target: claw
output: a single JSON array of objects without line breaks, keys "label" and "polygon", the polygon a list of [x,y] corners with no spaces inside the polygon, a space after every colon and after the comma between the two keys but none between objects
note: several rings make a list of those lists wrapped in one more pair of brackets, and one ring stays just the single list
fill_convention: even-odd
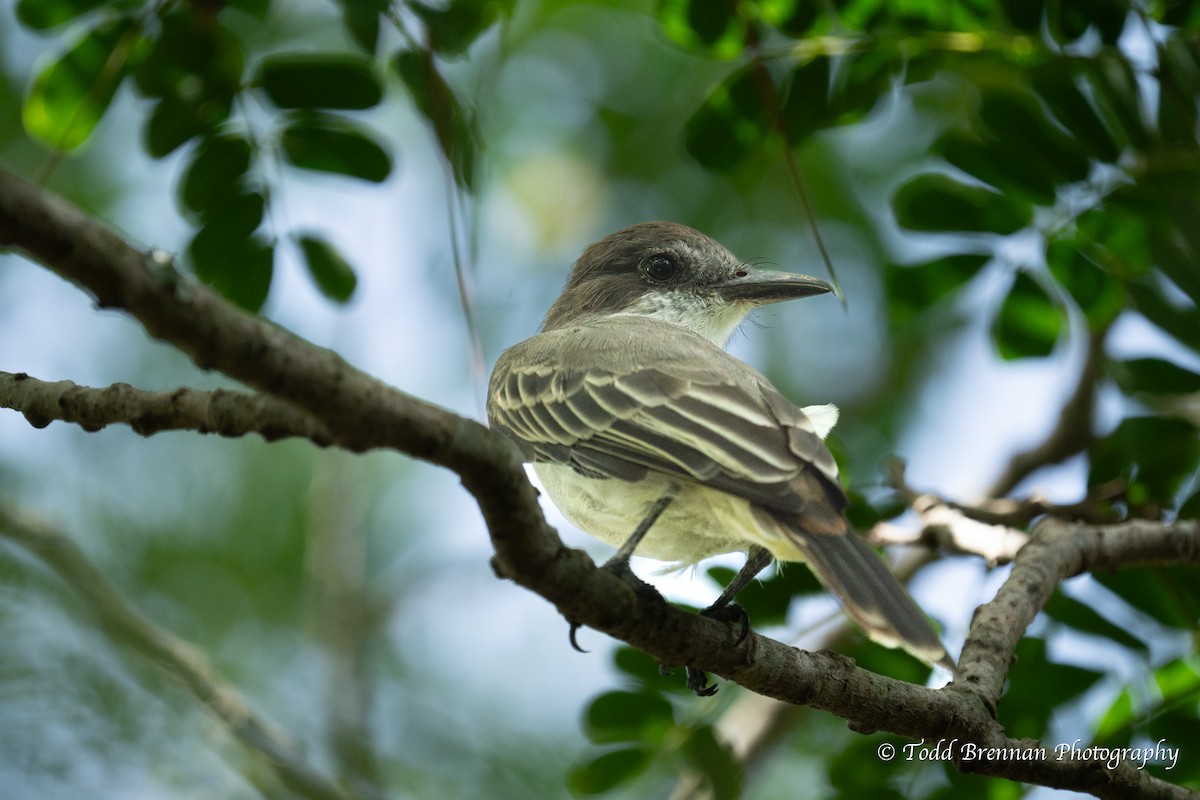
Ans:
[{"label": "claw", "polygon": [[585,654],[590,652],[579,645],[576,638],[577,631],[583,626],[579,623],[575,623],[570,623],[569,638],[569,642],[573,649],[580,653],[584,653]]},{"label": "claw", "polygon": [[[750,631],[750,623],[748,613],[736,603],[719,601],[701,611],[699,615],[729,623],[738,623],[740,627],[738,636],[733,646],[738,647],[746,640]],[[709,685],[706,673],[692,667],[686,667],[687,685],[697,696],[706,697],[714,695],[718,689],[717,684]]]},{"label": "claw", "polygon": [[687,685],[697,696],[704,697],[714,696],[718,690],[718,684],[709,685],[707,675],[703,671],[690,667],[686,667],[687,681]]},{"label": "claw", "polygon": [[740,627],[739,634],[733,646],[740,646],[746,639],[750,631],[750,623],[748,614],[740,605],[731,602],[723,605],[715,604],[700,612],[699,615],[730,623],[738,623]]},{"label": "claw", "polygon": [[736,647],[741,645],[746,639],[750,631],[750,625],[749,616],[742,607],[735,604],[730,607],[739,614],[741,625],[739,635],[734,645]]}]

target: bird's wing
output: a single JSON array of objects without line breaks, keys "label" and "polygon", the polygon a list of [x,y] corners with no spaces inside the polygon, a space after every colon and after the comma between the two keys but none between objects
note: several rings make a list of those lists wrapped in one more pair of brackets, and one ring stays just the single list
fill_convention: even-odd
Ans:
[{"label": "bird's wing", "polygon": [[837,478],[837,466],[810,419],[772,387],[760,373],[699,336],[675,326],[653,320],[625,317],[540,334],[507,351],[496,364],[489,392],[488,412],[492,425],[513,438],[532,462],[568,464],[587,474],[633,480],[652,470],[726,491],[778,512],[809,515],[814,532],[843,533],[846,527],[839,512],[846,505]]}]

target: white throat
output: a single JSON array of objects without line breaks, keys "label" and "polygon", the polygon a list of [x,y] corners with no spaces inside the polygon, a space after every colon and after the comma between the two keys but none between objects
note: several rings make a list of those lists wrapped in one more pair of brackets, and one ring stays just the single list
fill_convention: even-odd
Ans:
[{"label": "white throat", "polygon": [[644,295],[617,316],[623,315],[649,317],[673,324],[699,334],[723,349],[730,337],[753,307],[751,304],[729,303],[716,296],[706,297],[687,291],[671,291]]}]

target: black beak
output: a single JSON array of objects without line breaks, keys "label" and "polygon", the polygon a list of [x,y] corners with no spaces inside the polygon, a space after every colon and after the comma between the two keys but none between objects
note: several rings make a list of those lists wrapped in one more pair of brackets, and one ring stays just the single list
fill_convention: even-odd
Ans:
[{"label": "black beak", "polygon": [[822,280],[805,275],[775,271],[742,269],[732,278],[715,287],[722,297],[731,302],[746,302],[759,305],[829,293],[833,291],[833,286]]}]

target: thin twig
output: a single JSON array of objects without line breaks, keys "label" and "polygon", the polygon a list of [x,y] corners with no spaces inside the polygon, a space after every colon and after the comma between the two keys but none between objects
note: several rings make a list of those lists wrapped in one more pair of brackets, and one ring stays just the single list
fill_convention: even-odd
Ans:
[{"label": "thin twig", "polygon": [[140,390],[122,382],[102,388],[84,387],[69,381],[45,382],[25,374],[0,371],[0,407],[19,411],[33,427],[40,428],[58,420],[73,423],[92,433],[114,424],[127,424],[139,435],[147,436],[166,431],[186,430],[237,438],[256,432],[268,441],[290,438],[304,438],[320,446],[333,444],[333,437],[321,423],[272,397],[256,393],[222,389],[210,391],[182,388],[161,392]]}]

